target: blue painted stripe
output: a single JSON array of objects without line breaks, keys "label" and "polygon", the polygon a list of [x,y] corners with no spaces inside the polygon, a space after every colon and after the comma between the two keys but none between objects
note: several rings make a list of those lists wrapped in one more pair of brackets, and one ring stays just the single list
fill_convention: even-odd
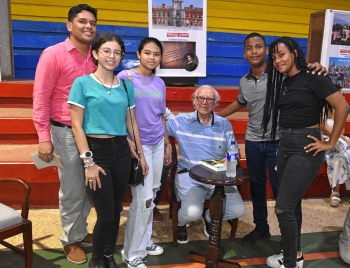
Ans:
[{"label": "blue painted stripe", "polygon": [[[59,43],[66,39],[68,35],[67,29],[65,23],[32,21],[12,20],[15,72],[15,77],[23,79],[33,79],[35,74],[35,69],[42,50],[49,46]],[[207,32],[207,77],[198,78],[198,84],[208,84],[230,86],[238,86],[240,78],[250,70],[248,62],[243,57],[243,44],[246,34],[227,33],[215,32]],[[102,25],[98,25],[98,33],[109,31],[118,34],[123,38],[126,49],[126,53],[124,59],[116,71],[135,67],[139,64],[135,53],[142,38],[148,36],[148,28],[122,26]],[[303,48],[305,53],[307,46],[307,38],[295,38]],[[265,36],[268,45],[278,37],[276,36]]]}]

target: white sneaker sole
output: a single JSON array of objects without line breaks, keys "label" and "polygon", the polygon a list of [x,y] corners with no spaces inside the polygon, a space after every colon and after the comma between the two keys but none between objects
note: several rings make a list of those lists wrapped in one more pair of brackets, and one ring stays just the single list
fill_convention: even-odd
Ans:
[{"label": "white sneaker sole", "polygon": [[176,241],[180,244],[186,244],[190,241],[187,239],[186,241],[178,240]]},{"label": "white sneaker sole", "polygon": [[161,255],[164,251],[162,247],[160,250],[154,251],[147,251],[147,254],[153,256]]}]

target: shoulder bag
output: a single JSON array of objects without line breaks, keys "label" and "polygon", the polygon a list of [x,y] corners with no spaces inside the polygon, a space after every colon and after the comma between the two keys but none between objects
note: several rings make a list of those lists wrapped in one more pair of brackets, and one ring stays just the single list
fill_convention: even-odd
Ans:
[{"label": "shoulder bag", "polygon": [[[129,178],[128,183],[130,186],[136,186],[140,184],[144,185],[144,177],[142,171],[142,167],[140,162],[139,159],[133,158],[131,158],[131,170]],[[136,150],[137,155],[138,153],[138,151],[135,136],[133,125],[133,122],[130,110],[129,102],[129,98],[128,93],[125,82],[122,78],[121,80],[122,82],[127,95],[128,103],[129,116],[130,116],[132,127],[134,139]]]}]

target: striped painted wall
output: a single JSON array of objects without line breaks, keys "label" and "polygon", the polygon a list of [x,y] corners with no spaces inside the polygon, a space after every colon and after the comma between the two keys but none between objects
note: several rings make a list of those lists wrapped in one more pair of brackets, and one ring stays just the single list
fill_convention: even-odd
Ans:
[{"label": "striped painted wall", "polygon": [[[293,1],[283,0],[230,0],[224,1],[208,0],[207,77],[199,79],[199,84],[206,84],[235,86],[239,85],[239,78],[249,70],[249,66],[243,56],[243,40],[246,34],[251,32],[256,31],[266,36],[268,44],[278,36],[288,35],[296,38],[306,51],[309,26],[310,14],[319,10],[326,9],[350,10],[350,0],[297,0]],[[112,0],[90,0],[86,1],[68,0],[53,1],[47,0],[11,0],[11,7],[14,51],[15,73],[15,78],[34,78],[35,68],[41,51],[48,46],[60,42],[68,36],[65,24],[69,7],[84,2],[98,9],[98,32],[111,31],[120,35],[125,42],[127,54],[118,70],[126,68],[131,68],[137,64],[135,53],[139,41],[148,34],[147,0],[118,1]]]}]

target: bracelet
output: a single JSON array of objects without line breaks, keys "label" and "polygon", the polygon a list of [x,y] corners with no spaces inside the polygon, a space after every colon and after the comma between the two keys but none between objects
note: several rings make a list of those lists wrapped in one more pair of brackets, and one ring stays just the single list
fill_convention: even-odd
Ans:
[{"label": "bracelet", "polygon": [[95,162],[94,162],[90,165],[84,165],[85,170],[87,168],[89,168],[95,165]]},{"label": "bracelet", "polygon": [[345,136],[344,138],[345,142],[348,142],[350,139],[348,136]]},{"label": "bracelet", "polygon": [[89,162],[93,162],[93,158],[88,158],[90,159],[83,160],[84,164],[88,163]]}]

